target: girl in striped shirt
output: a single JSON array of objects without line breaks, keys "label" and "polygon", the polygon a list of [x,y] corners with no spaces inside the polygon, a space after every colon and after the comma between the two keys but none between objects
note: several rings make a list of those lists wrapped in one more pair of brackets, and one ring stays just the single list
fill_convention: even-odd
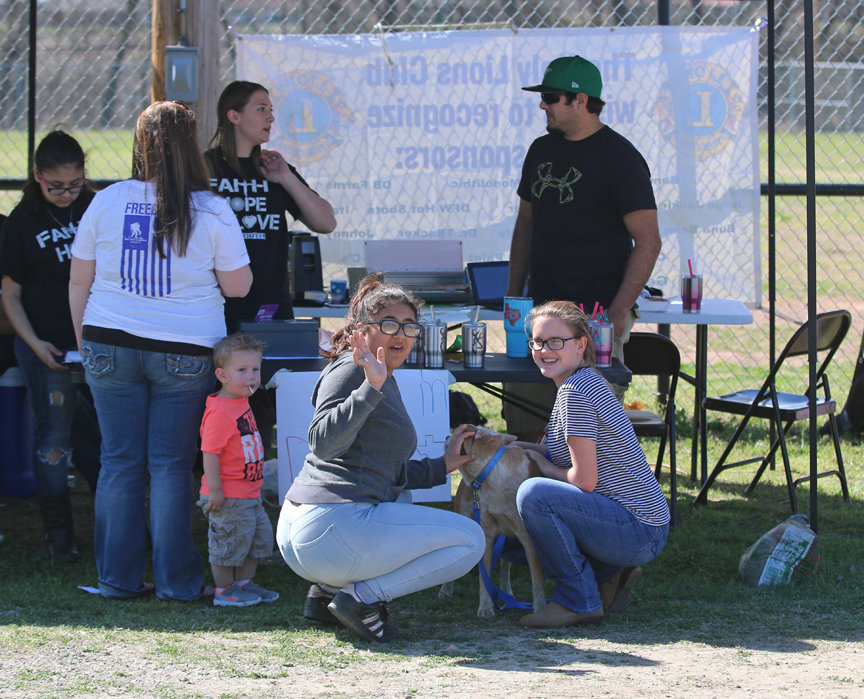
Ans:
[{"label": "girl in striped shirt", "polygon": [[544,477],[527,479],[516,494],[518,510],[537,549],[546,575],[556,583],[553,601],[541,611],[521,617],[520,624],[541,629],[583,624],[601,624],[606,611],[623,611],[630,591],[641,574],[640,566],[655,558],[665,544],[669,525],[669,508],[624,410],[604,379],[593,369],[594,351],[586,316],[573,302],[551,301],[533,309],[526,322],[533,359],[544,376],[553,380],[557,387],[557,395],[543,443],[532,447],[542,449],[549,461],[542,464]]}]

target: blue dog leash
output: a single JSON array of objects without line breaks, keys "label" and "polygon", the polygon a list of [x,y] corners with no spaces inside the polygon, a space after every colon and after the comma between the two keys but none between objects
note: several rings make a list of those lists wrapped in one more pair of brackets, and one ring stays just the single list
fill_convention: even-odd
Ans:
[{"label": "blue dog leash", "polygon": [[[495,605],[499,610],[516,609],[526,610],[531,609],[533,605],[529,603],[520,602],[497,587],[493,583],[481,557],[478,565],[482,579],[487,590]],[[480,521],[479,498],[479,490],[482,484],[492,471],[507,449],[501,445],[485,468],[471,484],[473,491],[472,506],[473,518],[479,525]],[[491,564],[491,570],[495,567],[500,557],[506,539],[502,534],[495,539]]]}]

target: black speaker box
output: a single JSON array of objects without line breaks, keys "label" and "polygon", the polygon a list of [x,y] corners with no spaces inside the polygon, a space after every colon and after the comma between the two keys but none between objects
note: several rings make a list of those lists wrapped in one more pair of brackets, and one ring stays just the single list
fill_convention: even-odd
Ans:
[{"label": "black speaker box", "polygon": [[319,241],[314,235],[294,232],[290,249],[290,268],[291,292],[295,305],[303,305],[305,301],[304,295],[305,291],[323,291],[322,265]]}]

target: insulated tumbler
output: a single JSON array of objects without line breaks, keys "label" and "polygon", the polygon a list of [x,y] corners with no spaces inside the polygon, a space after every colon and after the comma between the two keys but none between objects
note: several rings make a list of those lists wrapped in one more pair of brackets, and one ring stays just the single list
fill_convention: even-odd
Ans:
[{"label": "insulated tumbler", "polygon": [[485,323],[476,322],[478,323],[462,322],[462,340],[463,364],[465,368],[483,368],[486,349],[486,327]]},{"label": "insulated tumbler", "polygon": [[588,322],[591,333],[595,349],[595,362],[597,367],[609,367],[612,363],[613,335],[614,324],[598,320],[591,320],[590,318]]},{"label": "insulated tumbler", "polygon": [[415,340],[412,348],[406,360],[406,365],[417,367],[422,367],[423,363],[423,332]]},{"label": "insulated tumbler", "polygon": [[526,318],[533,306],[533,299],[526,297],[504,297],[504,325],[506,341],[506,357],[527,357],[529,353],[525,325]]},{"label": "insulated tumbler", "polygon": [[428,369],[444,368],[444,360],[446,348],[447,326],[443,321],[428,321],[423,323],[423,348],[424,366]]},{"label": "insulated tumbler", "polygon": [[701,308],[702,294],[702,275],[682,275],[681,279],[680,292],[682,303],[682,309],[684,313],[692,313],[699,312]]}]

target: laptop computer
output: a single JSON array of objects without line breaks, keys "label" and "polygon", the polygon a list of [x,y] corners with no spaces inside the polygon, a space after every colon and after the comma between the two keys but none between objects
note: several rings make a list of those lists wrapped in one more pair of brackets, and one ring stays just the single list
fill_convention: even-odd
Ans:
[{"label": "laptop computer", "polygon": [[473,303],[492,310],[503,311],[504,299],[507,291],[509,268],[509,261],[489,261],[485,262],[469,262],[466,267]]}]

